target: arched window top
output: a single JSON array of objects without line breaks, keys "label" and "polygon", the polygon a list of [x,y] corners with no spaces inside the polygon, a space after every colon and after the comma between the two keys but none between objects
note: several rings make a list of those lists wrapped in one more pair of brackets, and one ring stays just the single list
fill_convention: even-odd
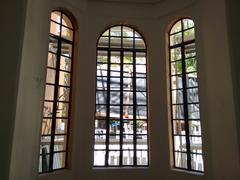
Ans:
[{"label": "arched window top", "polygon": [[187,18],[183,18],[183,19],[178,20],[172,27],[170,30],[169,37],[170,35],[170,47],[177,46],[184,43],[192,41],[196,40],[195,39],[195,34],[194,23],[192,19]]},{"label": "arched window top", "polygon": [[50,29],[50,33],[54,35],[59,36],[64,39],[71,41],[73,41],[73,35],[74,27],[72,22],[66,14],[61,11],[53,11],[51,14],[51,20]]},{"label": "arched window top", "polygon": [[192,19],[188,18],[185,18],[181,19],[176,22],[175,22],[170,31],[170,34],[172,34],[180,32],[184,30],[189,29],[194,27],[194,21]]},{"label": "arched window top", "polygon": [[113,48],[136,49],[142,49],[142,50],[146,49],[146,45],[142,36],[134,29],[128,26],[120,25],[116,25],[118,26],[113,26],[108,29],[102,33],[98,41],[98,46],[96,47],[101,48],[101,47],[105,48]]}]

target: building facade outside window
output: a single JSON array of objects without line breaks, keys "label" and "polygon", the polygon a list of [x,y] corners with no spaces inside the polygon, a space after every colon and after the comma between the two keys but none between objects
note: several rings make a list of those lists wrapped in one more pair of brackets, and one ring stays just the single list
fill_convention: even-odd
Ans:
[{"label": "building facade outside window", "polygon": [[68,147],[69,127],[71,120],[71,104],[72,74],[73,62],[74,28],[72,23],[68,16],[61,11],[53,11],[51,14],[50,26],[49,43],[47,65],[47,69],[44,100],[42,120],[39,163],[39,173],[44,173],[66,168],[67,164]]},{"label": "building facade outside window", "polygon": [[177,21],[172,27],[169,33],[169,50],[170,84],[171,106],[171,119],[172,127],[174,168],[177,168],[192,171],[204,172],[202,145],[202,139],[201,126],[199,102],[198,83],[197,66],[197,62],[195,38],[195,29],[193,20],[188,18],[184,18]]},{"label": "building facade outside window", "polygon": [[147,81],[147,63],[146,46],[144,40],[140,34],[130,27],[120,25],[118,26],[114,26],[106,30],[100,37],[98,41],[97,50],[96,100],[95,123],[95,129],[94,160],[93,167],[109,167],[140,166],[148,166],[149,162],[148,131],[148,114]]}]

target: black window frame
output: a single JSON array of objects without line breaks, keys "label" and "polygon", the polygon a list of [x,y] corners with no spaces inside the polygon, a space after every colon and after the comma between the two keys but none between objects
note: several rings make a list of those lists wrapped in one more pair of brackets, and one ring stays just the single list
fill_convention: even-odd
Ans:
[{"label": "black window frame", "polygon": [[[42,119],[41,130],[40,150],[39,159],[39,166],[38,173],[41,174],[48,173],[59,170],[66,169],[68,165],[69,141],[69,136],[70,126],[72,119],[72,88],[73,76],[74,58],[74,54],[75,28],[70,16],[66,13],[61,10],[53,10],[51,13],[50,24],[49,37],[48,62],[50,54],[56,58],[53,60],[56,64],[52,66],[47,65],[44,100],[43,115]],[[54,168],[54,154],[62,154],[60,161],[64,162],[60,168]],[[43,128],[46,119],[50,121],[51,132],[46,134],[43,133]],[[59,150],[54,148],[58,144],[56,136],[60,138],[61,135],[63,138],[63,148],[65,145],[65,149]],[[64,122],[64,132],[60,133],[56,131],[57,124],[56,126],[57,121]],[[46,94],[50,92],[46,89],[47,85],[53,88],[53,100],[46,99]],[[52,109],[49,114],[45,117],[45,103],[52,103]],[[51,33],[51,23],[52,23],[59,27],[59,35]],[[48,82],[48,71],[55,72],[54,78],[54,82]],[[64,28],[70,32],[72,32],[70,39],[69,39],[62,34]],[[49,143],[49,148],[44,148],[44,142],[42,142],[42,138],[46,137],[50,139],[50,143],[46,142],[47,147]],[[57,20],[52,19],[52,14],[55,13],[60,14],[60,19],[56,21]],[[63,68],[61,66],[63,59],[69,64]],[[70,52],[66,54],[64,53],[66,48],[68,48],[69,46]],[[51,42],[55,42],[55,46],[50,48]],[[64,84],[60,84],[61,78],[64,78]],[[70,21],[64,24],[62,19]],[[62,114],[66,113],[66,115],[58,116],[58,113]],[[58,109],[61,105],[62,109]]]},{"label": "black window frame", "polygon": [[[105,121],[106,125],[106,133],[102,134],[94,133],[94,137],[104,135],[106,136],[106,140],[105,159],[104,165],[94,165],[94,159],[93,162],[93,167],[149,167],[149,149],[148,112],[148,89],[147,80],[147,51],[146,44],[143,37],[137,31],[131,27],[124,25],[116,25],[110,27],[102,33],[97,42],[96,67],[98,64],[98,54],[101,50],[107,54],[107,75],[104,77],[107,79],[106,96],[107,96],[105,104],[97,104],[97,94],[96,97],[96,111],[97,109],[97,105],[102,105],[106,106],[106,117],[104,120],[100,118],[95,115],[95,122],[100,119],[101,121]],[[110,78],[114,78],[115,77],[110,75],[110,66],[116,63],[110,63],[111,53],[119,52],[120,62],[119,61],[120,69],[120,77],[118,77],[120,80],[120,85],[119,90],[115,90],[120,93],[118,106],[120,107],[119,115],[120,113],[119,121],[120,133],[116,135],[119,136],[119,150],[109,150],[109,141],[111,135],[109,125],[111,120],[110,113],[110,108],[116,105],[111,104],[111,97],[110,93],[115,91],[111,90],[111,82]],[[142,105],[142,107],[146,109],[146,119],[137,119],[137,106],[141,107],[141,105],[137,105],[137,100],[136,93],[137,95],[136,84],[136,53],[144,53],[146,58],[145,69],[146,71],[144,79],[146,80],[146,90],[142,92],[144,92],[146,96],[146,104]],[[125,64],[123,58],[125,53],[132,53],[133,61],[132,63],[133,67],[133,81],[132,88],[133,98],[133,102],[131,106],[133,109],[133,116],[132,120],[124,118],[124,106],[124,102],[123,98],[125,90],[123,90],[124,82],[123,83],[125,77],[123,67]],[[133,164],[129,165],[124,164],[123,159],[123,152],[128,150],[123,149],[123,137],[126,135],[133,135],[133,149],[131,149],[133,156]],[[109,151],[119,151],[119,165],[110,165],[109,160]],[[142,151],[147,153],[147,164],[143,165],[139,165],[137,161],[137,152],[142,152]],[[147,137],[147,149],[137,149],[137,140],[138,136]],[[124,134],[123,125],[125,120],[133,122],[133,134]],[[144,121],[147,125],[147,134],[137,134],[137,122]],[[121,43],[121,47],[112,47],[111,38],[120,38]],[[132,48],[126,47],[123,46],[123,42],[126,37],[133,40]],[[128,37],[123,34],[123,28],[130,28],[133,32],[133,37]],[[121,27],[121,35],[111,35],[111,29],[117,27]],[[102,37],[108,39],[108,47],[100,47],[99,42]],[[142,40],[145,48],[143,50],[135,45],[136,40]],[[97,88],[97,78],[101,77],[96,74],[96,94],[99,90]],[[99,151],[94,148],[94,152]],[[96,145],[96,138],[94,143]],[[98,150],[102,152],[102,149]],[[107,32],[107,34],[103,34]],[[141,36],[137,36],[137,34]],[[95,110],[95,114],[97,113]]]},{"label": "black window frame", "polygon": [[[169,46],[168,44],[169,54],[169,77],[170,95],[171,117],[171,129],[172,141],[173,167],[177,169],[181,169],[195,172],[204,173],[204,154],[202,148],[202,132],[200,114],[200,107],[198,85],[198,78],[197,74],[198,72],[196,47],[195,32],[195,26],[194,21],[190,18],[179,18],[172,26],[168,34],[168,38]],[[186,161],[185,167],[181,167],[177,166],[176,161],[176,153],[182,154],[186,154]],[[198,170],[194,167],[193,162],[193,158],[190,156],[201,156],[203,165],[202,170]],[[193,145],[191,145],[191,138],[201,138],[200,151],[198,152],[193,152]],[[184,137],[186,142],[183,149],[185,148],[187,150],[176,150],[175,143],[175,137],[178,137],[184,141]],[[194,135],[190,130],[190,123],[197,122],[200,124],[200,134]],[[196,64],[195,70],[188,72],[187,67],[187,62],[189,59],[193,58]],[[175,50],[180,47],[181,58],[172,60],[171,54],[171,50]],[[199,118],[192,118],[189,114],[191,110],[190,105],[196,106],[198,110],[198,114]],[[189,75],[195,73],[196,77],[196,86],[189,86]],[[187,57],[185,55],[187,51],[187,46],[191,46],[192,44],[194,48],[193,56]],[[186,35],[183,33],[193,30],[194,34],[194,39],[185,40]],[[173,92],[180,94],[182,94],[182,98],[177,102],[173,103]],[[190,90],[195,92],[197,95],[197,100],[195,101],[189,99]],[[173,105],[180,109],[176,111],[183,111],[183,116],[174,115]],[[179,87],[173,88],[172,85],[173,78],[177,79],[181,82]],[[184,131],[183,134],[176,132],[174,125],[174,123],[180,123],[180,129]],[[180,22],[181,24],[181,30],[171,33],[174,26]],[[193,22],[193,26],[188,27],[184,28],[184,20],[189,20]],[[180,39],[176,40],[181,42],[174,42],[170,39],[175,35],[179,35]],[[175,72],[172,68],[172,63],[176,63],[177,69]],[[173,42],[173,44],[170,43]]]}]

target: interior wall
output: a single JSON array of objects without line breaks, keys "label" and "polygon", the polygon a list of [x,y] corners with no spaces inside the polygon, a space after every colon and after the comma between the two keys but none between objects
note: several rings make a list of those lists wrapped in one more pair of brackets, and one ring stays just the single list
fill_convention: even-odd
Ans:
[{"label": "interior wall", "polygon": [[[224,0],[184,0],[181,5],[174,4],[175,0],[170,0],[169,5],[165,4],[164,7],[148,5],[132,5],[117,3],[108,3],[88,2],[84,0],[50,0],[29,0],[27,11],[24,42],[23,46],[17,102],[13,148],[11,166],[11,180],[32,180],[36,179],[47,180],[55,180],[102,179],[109,180],[113,178],[117,180],[124,179],[128,180],[159,179],[169,180],[173,179],[196,180],[236,180],[240,177],[239,161],[235,160],[239,157],[237,140],[236,121],[234,107],[229,51],[227,43],[228,39]],[[148,54],[149,111],[150,149],[150,168],[92,168],[93,157],[95,96],[96,44],[100,33],[110,26],[116,24],[122,24],[132,26],[142,34],[146,41]],[[40,131],[46,70],[50,11],[56,8],[63,7],[72,13],[78,23],[78,58],[75,64],[76,69],[74,113],[72,135],[71,165],[69,169],[48,174],[37,175]],[[170,165],[169,124],[168,107],[168,84],[166,42],[166,36],[170,23],[182,16],[194,18],[196,26],[196,38],[198,55],[200,103],[203,134],[203,141],[205,173],[199,174],[186,172],[173,169]]]},{"label": "interior wall", "polygon": [[16,99],[18,86],[19,68],[20,63],[21,59],[21,55],[23,36],[25,17],[26,7],[26,0],[12,1],[14,0],[4,0],[0,2],[2,8],[0,12],[2,18],[0,31],[1,33],[1,80],[1,105],[0,112],[1,116],[0,137],[1,144],[0,153],[0,176],[1,180],[7,180],[9,177],[9,171],[11,155],[12,141],[14,129],[14,124],[16,104]]},{"label": "interior wall", "polygon": [[239,63],[240,55],[239,46],[240,38],[238,34],[239,34],[240,30],[240,26],[238,17],[240,5],[238,1],[234,0],[227,0],[226,2],[226,6],[228,25],[229,45],[230,50],[230,54],[232,69],[232,73],[234,84],[233,83],[234,91],[235,109],[237,120],[236,125],[238,132],[239,153],[240,155],[240,110],[239,112],[240,104],[240,76],[239,72],[240,62]]}]

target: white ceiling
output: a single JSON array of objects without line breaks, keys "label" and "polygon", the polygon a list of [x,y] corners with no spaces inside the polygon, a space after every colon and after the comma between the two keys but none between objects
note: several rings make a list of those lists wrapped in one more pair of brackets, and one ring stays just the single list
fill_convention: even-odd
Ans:
[{"label": "white ceiling", "polygon": [[165,0],[91,0],[89,1],[102,2],[111,2],[126,3],[148,3],[152,4],[159,3]]}]

